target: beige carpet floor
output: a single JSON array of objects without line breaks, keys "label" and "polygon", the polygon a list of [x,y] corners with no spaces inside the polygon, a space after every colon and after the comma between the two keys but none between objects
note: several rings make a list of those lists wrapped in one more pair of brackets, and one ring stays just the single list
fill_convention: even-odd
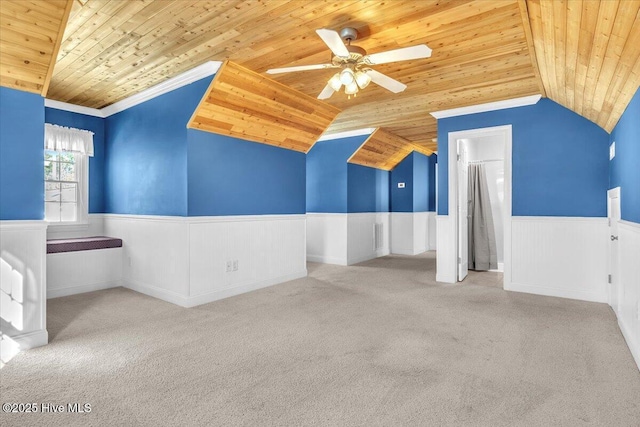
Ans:
[{"label": "beige carpet floor", "polygon": [[405,426],[577,426],[638,426],[640,422],[640,375],[608,305],[506,292],[495,286],[499,273],[473,273],[460,285],[436,284],[434,253],[416,257],[390,256],[349,267],[309,264],[309,277],[187,310],[123,288],[119,288],[56,299],[48,301],[49,345],[19,354],[0,371],[1,402],[91,403],[90,414],[0,414],[0,425],[95,426],[273,426]]}]

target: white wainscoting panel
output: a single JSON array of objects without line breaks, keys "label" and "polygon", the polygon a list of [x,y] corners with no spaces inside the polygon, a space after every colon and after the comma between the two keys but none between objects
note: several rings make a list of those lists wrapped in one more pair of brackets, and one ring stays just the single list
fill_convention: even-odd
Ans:
[{"label": "white wainscoting panel", "polygon": [[[189,218],[190,287],[189,306],[197,305],[260,288],[306,276],[305,236],[306,228],[304,215],[265,215],[255,216]],[[231,263],[232,271],[227,272],[227,263]]]},{"label": "white wainscoting panel", "polygon": [[429,239],[428,234],[428,225],[430,212],[415,212],[413,215],[413,254],[416,255],[428,251],[428,243]]},{"label": "white wainscoting panel", "polygon": [[[168,217],[107,214],[105,218],[105,234],[123,239],[123,253],[122,284],[128,288],[186,307],[202,304],[263,287],[306,276],[305,237],[305,215],[273,215],[206,217]],[[231,262],[231,271],[227,272],[227,261]]]},{"label": "white wainscoting panel", "polygon": [[392,254],[414,255],[414,213],[392,212],[390,216],[391,229],[390,234],[391,239],[390,250]]},{"label": "white wainscoting panel", "polygon": [[436,224],[437,222],[437,239],[438,245],[436,257],[436,279],[438,282],[453,283],[457,282],[457,258],[455,252],[455,239],[456,233],[455,224],[449,215],[437,215]]},{"label": "white wainscoting panel", "polygon": [[619,233],[620,277],[621,290],[620,309],[618,316],[618,323],[639,369],[640,369],[640,224],[626,221],[620,221],[618,228]]},{"label": "white wainscoting panel", "polygon": [[0,309],[2,342],[0,344],[0,352],[3,364],[19,351],[47,344],[48,338],[46,327],[46,233],[47,223],[43,221],[0,221]]},{"label": "white wainscoting panel", "polygon": [[136,215],[124,215],[106,214],[104,221],[104,231],[107,236],[123,239],[123,246],[122,281],[123,285],[132,289],[176,304],[186,306],[189,293],[189,226],[186,218]]},{"label": "white wainscoting panel", "polygon": [[348,248],[347,229],[348,225],[347,214],[341,213],[306,213],[306,232],[307,234],[306,247],[307,260],[314,262],[343,265],[348,265],[347,246]]},{"label": "white wainscoting panel", "polygon": [[123,257],[121,248],[102,249],[47,254],[47,298],[53,298],[121,286],[122,268]]},{"label": "white wainscoting panel", "polygon": [[437,217],[436,212],[428,212],[428,235],[427,239],[428,245],[428,250],[437,250]]},{"label": "white wainscoting panel", "polygon": [[507,290],[599,302],[607,302],[607,250],[608,224],[606,218],[560,217],[514,217],[512,219],[511,283]]},{"label": "white wainscoting panel", "polygon": [[[422,253],[431,249],[435,250],[435,239],[436,229],[435,212],[391,212],[391,253],[403,255],[417,255]],[[434,235],[433,240],[430,236],[430,233]]]},{"label": "white wainscoting panel", "polygon": [[[389,247],[390,213],[348,213],[347,218],[347,264],[350,265],[387,255],[390,253]],[[381,248],[376,249],[375,244],[375,224],[382,224]]]},{"label": "white wainscoting panel", "polygon": [[436,216],[434,212],[391,212],[391,244],[390,249],[393,254],[416,255],[429,250],[429,227],[430,217]]},{"label": "white wainscoting panel", "polygon": [[74,238],[100,236],[104,236],[104,214],[88,214],[88,224],[73,224],[73,225],[49,223],[47,230],[47,239],[57,239]]}]

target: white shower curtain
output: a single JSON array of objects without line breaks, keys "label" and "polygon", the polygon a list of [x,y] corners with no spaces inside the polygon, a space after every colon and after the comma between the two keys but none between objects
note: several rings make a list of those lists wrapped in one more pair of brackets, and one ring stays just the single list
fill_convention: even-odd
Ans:
[{"label": "white shower curtain", "polygon": [[483,164],[470,164],[468,174],[468,195],[469,199],[468,220],[468,255],[469,269],[476,270],[488,270],[497,268],[497,252],[493,219],[485,170]]}]

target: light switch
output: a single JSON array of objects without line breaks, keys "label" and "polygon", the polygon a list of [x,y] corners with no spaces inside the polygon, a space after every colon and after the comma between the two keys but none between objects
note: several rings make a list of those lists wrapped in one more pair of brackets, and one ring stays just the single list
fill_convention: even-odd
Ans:
[{"label": "light switch", "polygon": [[403,182],[399,182],[398,184],[398,188],[405,188],[405,183]]}]

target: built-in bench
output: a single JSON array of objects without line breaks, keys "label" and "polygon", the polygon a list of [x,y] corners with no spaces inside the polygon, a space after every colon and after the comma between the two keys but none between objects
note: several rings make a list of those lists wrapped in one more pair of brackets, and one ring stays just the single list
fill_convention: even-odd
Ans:
[{"label": "built-in bench", "polygon": [[120,286],[122,274],[122,239],[103,236],[93,236],[90,237],[47,240],[47,298],[53,298],[114,287]]},{"label": "built-in bench", "polygon": [[103,236],[96,236],[94,237],[73,238],[67,239],[63,239],[47,240],[47,254],[80,251],[102,249],[122,247],[122,239]]}]

